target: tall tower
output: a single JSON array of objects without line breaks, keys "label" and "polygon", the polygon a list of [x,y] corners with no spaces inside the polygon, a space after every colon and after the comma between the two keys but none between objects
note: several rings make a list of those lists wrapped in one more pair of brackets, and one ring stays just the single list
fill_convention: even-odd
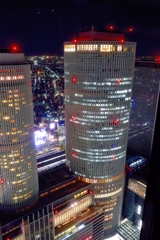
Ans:
[{"label": "tall tower", "polygon": [[104,206],[106,214],[105,219],[105,235],[112,234],[120,221],[123,190],[124,172],[127,139],[128,135],[128,127],[131,93],[134,65],[136,44],[131,42],[125,42],[123,33],[118,33],[91,31],[90,32],[84,32],[80,33],[79,40],[64,43],[64,61],[65,83],[65,103],[66,125],[66,153],[67,163],[72,171],[79,175],[79,179],[88,183],[95,183],[94,196],[94,204],[98,206]]},{"label": "tall tower", "polygon": [[4,51],[0,53],[0,211],[13,211],[27,206],[34,202],[38,197],[38,177],[36,165],[36,154],[34,144],[34,125],[33,118],[32,95],[30,83],[30,66],[25,63],[24,54],[20,53],[6,53]]}]

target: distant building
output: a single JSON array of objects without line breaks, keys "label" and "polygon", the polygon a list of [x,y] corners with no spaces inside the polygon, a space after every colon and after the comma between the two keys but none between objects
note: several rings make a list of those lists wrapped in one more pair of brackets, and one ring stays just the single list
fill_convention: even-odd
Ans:
[{"label": "distant building", "polygon": [[24,54],[20,53],[13,53],[0,51],[0,211],[14,211],[26,207],[34,202],[38,197],[38,178],[36,164],[36,155],[34,143],[33,126],[34,128],[33,117],[32,95],[30,83],[30,66],[25,63]]},{"label": "distant building", "polygon": [[94,183],[94,204],[99,207],[104,207],[105,214],[104,225],[105,235],[112,234],[119,223],[121,212],[124,177],[124,168],[126,156],[126,151],[128,131],[129,113],[131,96],[132,80],[134,67],[135,53],[135,43],[124,41],[124,34],[117,32],[100,32],[92,30],[91,32],[82,32],[79,39],[71,42],[65,42],[64,47],[64,65],[65,87],[65,105],[66,127],[66,157],[69,168],[76,174],[78,174],[80,180],[87,183]]},{"label": "distant building", "polygon": [[134,154],[138,154],[146,158],[150,158],[152,146],[153,137],[155,120],[157,109],[157,104],[159,92],[160,74],[160,63],[153,62],[149,62],[145,61],[145,62],[140,61],[135,63],[135,67],[133,85],[132,96],[131,109],[129,126],[128,145],[128,153]]},{"label": "distant building", "polygon": [[139,240],[140,238],[140,233],[142,225],[142,219],[144,207],[144,203],[146,194],[147,182],[146,172],[142,170],[146,162],[144,158],[139,156],[135,156],[135,157],[127,160],[127,163],[125,167],[126,175],[125,182],[124,195],[122,213],[122,220],[120,225],[117,229],[118,234],[124,239],[134,239]]}]

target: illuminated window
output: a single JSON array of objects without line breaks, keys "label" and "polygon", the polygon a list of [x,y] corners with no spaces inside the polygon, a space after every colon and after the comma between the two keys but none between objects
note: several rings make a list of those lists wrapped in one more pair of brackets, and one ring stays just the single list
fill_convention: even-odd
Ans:
[{"label": "illuminated window", "polygon": [[115,51],[115,47],[112,45],[101,45],[100,47],[100,51],[103,52],[110,52]]},{"label": "illuminated window", "polygon": [[98,49],[98,45],[96,44],[85,44],[83,45],[82,43],[81,45],[77,45],[77,51],[96,51]]},{"label": "illuminated window", "polygon": [[75,52],[75,45],[65,45],[64,47],[64,51],[67,52]]},{"label": "illuminated window", "polygon": [[122,51],[122,45],[118,45],[117,47],[117,51]]}]

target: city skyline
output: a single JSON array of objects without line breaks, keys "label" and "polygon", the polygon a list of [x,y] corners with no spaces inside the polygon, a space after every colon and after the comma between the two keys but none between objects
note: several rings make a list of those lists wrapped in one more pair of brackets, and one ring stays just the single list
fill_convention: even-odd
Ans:
[{"label": "city skyline", "polygon": [[[0,25],[2,33],[2,37],[0,41],[0,46],[7,46],[13,43],[19,45],[22,50],[26,55],[41,54],[57,54],[62,55],[63,51],[63,41],[77,37],[79,29],[85,30],[86,29],[90,30],[93,25],[96,28],[107,28],[111,26],[122,31],[126,32],[126,41],[137,41],[137,55],[160,55],[159,51],[160,47],[160,37],[159,30],[160,24],[159,18],[160,4],[158,1],[150,2],[149,0],[142,3],[135,0],[108,1],[104,0],[99,1],[95,0],[94,1],[86,0],[70,0],[66,2],[62,1],[52,1],[48,0],[22,2],[20,1],[12,1],[8,0],[1,3],[0,14],[1,20]],[[130,27],[134,30],[127,33]]]}]

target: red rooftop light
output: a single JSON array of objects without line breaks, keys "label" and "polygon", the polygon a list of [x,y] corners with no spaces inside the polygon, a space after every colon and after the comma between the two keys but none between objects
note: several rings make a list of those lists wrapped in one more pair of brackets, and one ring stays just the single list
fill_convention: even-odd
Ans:
[{"label": "red rooftop light", "polygon": [[122,42],[124,42],[123,38],[121,41]]},{"label": "red rooftop light", "polygon": [[77,41],[77,39],[72,40],[74,41],[75,44]]},{"label": "red rooftop light", "polygon": [[134,29],[130,28],[129,31],[132,32],[133,30]]},{"label": "red rooftop light", "polygon": [[58,214],[58,210],[55,210],[54,213],[57,214]]},{"label": "red rooftop light", "polygon": [[111,29],[113,29],[113,26],[108,27]]}]

